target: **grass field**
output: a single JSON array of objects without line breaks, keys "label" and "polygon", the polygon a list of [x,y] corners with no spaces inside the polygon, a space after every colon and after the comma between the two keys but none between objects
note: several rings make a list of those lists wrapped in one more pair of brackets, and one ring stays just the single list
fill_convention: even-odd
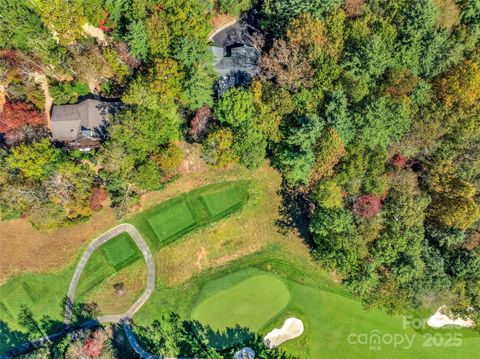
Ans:
[{"label": "grass field", "polygon": [[144,257],[128,233],[122,233],[101,246],[93,252],[80,278],[76,294],[81,302],[85,294],[110,277],[119,271],[125,268],[134,262]]},{"label": "grass field", "polygon": [[[161,248],[189,232],[211,223],[228,215],[242,206],[248,200],[247,183],[243,181],[230,181],[202,187],[161,203],[132,217],[128,220],[138,228],[154,253]],[[76,302],[88,302],[95,301],[103,314],[114,314],[128,309],[144,289],[146,284],[146,272],[142,254],[128,234],[123,233],[103,245],[92,254],[81,276],[76,295]],[[12,330],[22,329],[18,322],[21,305],[26,305],[37,320],[47,316],[52,322],[51,332],[56,331],[61,323],[64,308],[63,301],[68,289],[76,265],[76,259],[67,267],[55,273],[22,274],[12,278],[0,287],[0,328],[3,324]],[[215,193],[218,200],[224,197],[229,205],[221,204],[222,211],[211,215],[201,195]],[[5,334],[0,330],[0,354],[16,343],[16,337],[20,343],[25,340],[14,335],[7,340],[1,336]],[[124,282],[126,293],[123,297],[115,297],[112,288],[114,283]],[[82,255],[82,250],[77,256],[77,260]]]},{"label": "grass field", "polygon": [[[136,322],[146,326],[162,313],[172,311],[179,313],[186,319],[196,319],[223,332],[232,331],[235,325],[246,326],[264,335],[274,328],[281,327],[285,319],[292,316],[303,320],[305,333],[298,338],[282,344],[281,348],[301,358],[463,358],[476,358],[480,349],[480,337],[469,329],[435,330],[436,344],[432,344],[431,337],[423,335],[404,322],[404,316],[391,316],[380,310],[367,311],[343,289],[329,281],[327,277],[309,264],[300,262],[295,258],[276,258],[271,256],[281,253],[275,248],[269,248],[263,252],[243,259],[219,271],[211,271],[195,277],[180,286],[157,288],[150,300],[136,317]],[[372,338],[379,334],[387,339],[378,346],[372,346],[369,338],[366,342],[351,340],[363,335]],[[209,340],[210,344],[222,349],[228,346],[223,335],[213,335]],[[455,334],[463,341],[459,347],[449,346],[450,338]],[[276,295],[263,294],[263,287],[269,288]],[[231,335],[233,346],[242,336]],[[388,342],[388,338],[396,336],[401,343]],[[252,295],[257,291],[261,295]],[[272,307],[268,308],[269,301]]]},{"label": "grass field", "polygon": [[229,181],[225,182],[208,185],[186,193],[162,203],[144,211],[128,220],[132,224],[138,229],[151,248],[154,252],[167,245],[189,232],[204,226],[228,215],[243,206],[248,198],[248,183],[245,181]]},{"label": "grass field", "polygon": [[[257,270],[247,270],[243,272],[235,273],[219,280],[207,284],[201,292],[199,302],[192,312],[191,318],[203,323],[210,325],[215,329],[224,329],[228,327],[233,327],[237,324],[248,327],[254,331],[261,329],[285,308],[289,301],[289,291],[283,282],[276,277]],[[233,284],[224,290],[220,290],[226,283]],[[242,278],[238,283],[238,277]]]}]

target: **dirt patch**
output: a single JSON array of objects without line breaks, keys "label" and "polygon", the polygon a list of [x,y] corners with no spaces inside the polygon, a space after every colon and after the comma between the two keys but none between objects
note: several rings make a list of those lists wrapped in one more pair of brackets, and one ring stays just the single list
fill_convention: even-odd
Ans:
[{"label": "dirt patch", "polygon": [[98,41],[102,43],[106,43],[107,39],[104,32],[99,28],[93,26],[87,23],[86,23],[82,25],[82,27],[83,31],[87,34],[91,36],[96,38]]},{"label": "dirt patch", "polygon": [[53,271],[66,265],[73,260],[83,245],[115,225],[115,217],[113,212],[109,207],[95,214],[88,222],[81,223],[53,231],[39,231],[32,227],[28,220],[23,218],[4,222],[0,222],[0,284],[5,282],[11,276],[24,272],[40,272]]},{"label": "dirt patch", "polygon": [[226,27],[227,27],[233,24],[238,21],[238,17],[231,16],[226,14],[219,14],[221,15],[214,16],[211,20],[210,22],[212,26],[212,30],[209,36],[209,38],[213,37],[214,35]]}]

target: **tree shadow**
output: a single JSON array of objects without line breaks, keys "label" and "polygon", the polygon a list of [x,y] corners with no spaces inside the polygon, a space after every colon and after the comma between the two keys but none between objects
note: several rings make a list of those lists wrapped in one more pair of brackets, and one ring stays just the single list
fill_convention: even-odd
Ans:
[{"label": "tree shadow", "polygon": [[266,347],[261,336],[251,331],[247,328],[238,326],[226,328],[225,330],[217,330],[208,325],[204,325],[197,321],[187,320],[180,320],[179,316],[174,313],[162,316],[161,320],[157,320],[147,327],[134,325],[133,328],[138,341],[144,350],[150,353],[162,356],[192,357],[213,358],[233,358],[235,353],[243,348],[248,347],[254,350],[257,358],[289,359],[294,357],[277,348],[271,349]]},{"label": "tree shadow", "polygon": [[277,193],[282,198],[279,210],[280,216],[275,222],[276,225],[280,233],[285,234],[289,232],[293,232],[299,234],[307,245],[313,250],[316,246],[310,231],[310,215],[312,211],[312,204],[308,199],[305,194],[297,189],[291,188],[283,179],[281,188]]},{"label": "tree shadow", "polygon": [[4,355],[8,357],[13,357],[30,352],[38,348],[46,345],[51,346],[69,334],[81,329],[94,328],[100,325],[95,319],[99,313],[97,303],[70,303],[67,297],[64,297],[60,310],[61,317],[63,317],[67,302],[72,312],[72,321],[68,326],[61,320],[54,319],[47,315],[37,318],[27,305],[22,305],[17,320],[19,325],[23,330],[12,330],[6,322],[0,321],[0,355]]}]

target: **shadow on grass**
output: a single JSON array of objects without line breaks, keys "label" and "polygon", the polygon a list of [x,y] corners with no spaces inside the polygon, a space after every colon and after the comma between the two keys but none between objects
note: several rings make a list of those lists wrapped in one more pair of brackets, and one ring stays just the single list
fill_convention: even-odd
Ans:
[{"label": "shadow on grass", "polygon": [[281,217],[275,221],[275,223],[280,233],[284,234],[290,231],[298,232],[305,242],[312,250],[316,247],[309,229],[310,223],[310,214],[312,210],[312,204],[303,193],[288,186],[283,179],[282,185],[278,193],[282,199],[279,212]]},{"label": "shadow on grass", "polygon": [[233,358],[235,353],[243,348],[248,347],[254,350],[257,358],[287,359],[296,358],[277,348],[273,349],[268,349],[264,344],[261,336],[244,327],[237,326],[223,330],[216,330],[208,325],[203,325],[197,321],[181,320],[178,315],[174,313],[162,316],[161,320],[156,320],[149,326],[142,326],[134,325],[133,329],[140,345],[148,352],[161,356],[193,357],[212,358]]},{"label": "shadow on grass", "polygon": [[[99,323],[94,319],[99,315],[98,306],[94,303],[76,303],[69,306],[72,310],[72,323],[67,326],[62,321],[54,319],[46,315],[40,317],[36,317],[28,306],[21,305],[17,321],[22,330],[18,330],[11,328],[5,321],[0,321],[0,355],[8,357],[12,357],[30,352],[40,347],[45,346],[50,347],[67,335],[81,329],[98,327]],[[67,299],[65,296],[60,309],[61,317],[63,317],[65,306]]]}]

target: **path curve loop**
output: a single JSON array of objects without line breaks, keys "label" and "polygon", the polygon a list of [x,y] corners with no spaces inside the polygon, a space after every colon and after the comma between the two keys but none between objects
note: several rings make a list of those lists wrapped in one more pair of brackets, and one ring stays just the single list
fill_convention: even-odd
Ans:
[{"label": "path curve loop", "polygon": [[147,288],[134,304],[123,314],[101,316],[97,319],[100,323],[107,322],[119,322],[123,319],[130,318],[139,310],[148,299],[154,290],[155,280],[155,265],[153,257],[149,247],[137,229],[132,225],[127,223],[123,223],[111,229],[98,237],[89,244],[79,261],[69,287],[65,308],[64,319],[64,324],[70,324],[72,317],[72,309],[74,301],[75,292],[79,282],[82,272],[93,252],[102,245],[122,233],[127,232],[132,238],[142,253],[146,262],[148,275]]}]

